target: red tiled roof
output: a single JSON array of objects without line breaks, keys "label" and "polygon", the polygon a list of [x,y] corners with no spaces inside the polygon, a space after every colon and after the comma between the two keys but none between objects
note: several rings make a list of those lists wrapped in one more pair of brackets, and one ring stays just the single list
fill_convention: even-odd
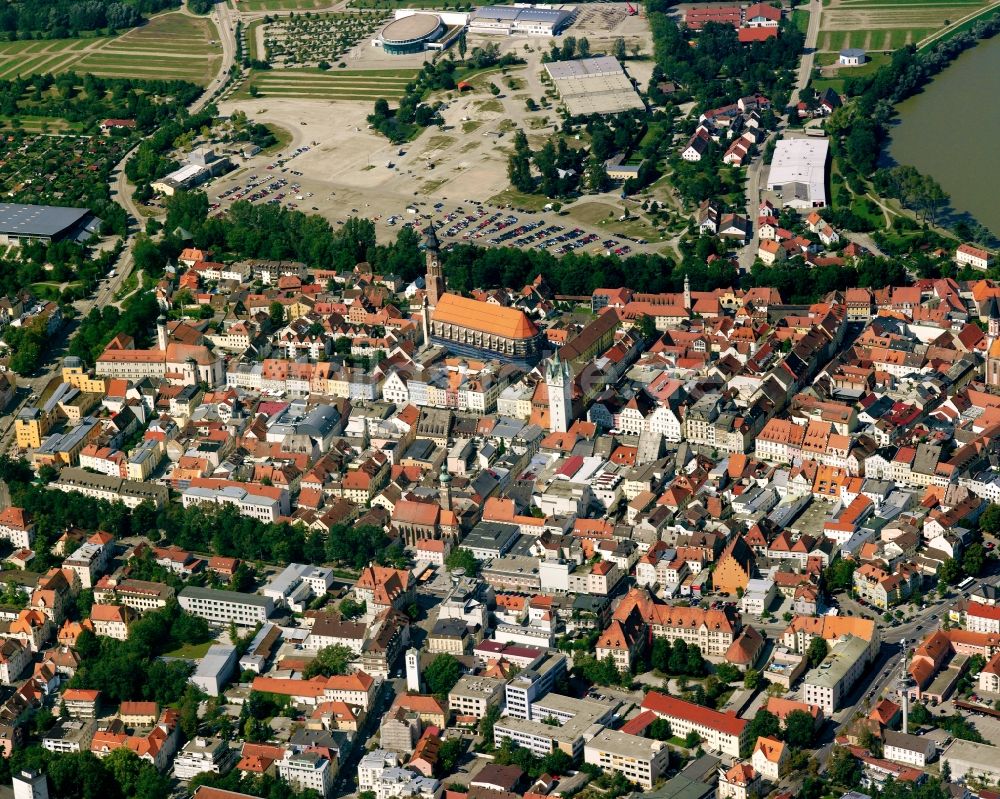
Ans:
[{"label": "red tiled roof", "polygon": [[646,696],[642,704],[642,708],[653,712],[662,717],[676,717],[697,724],[711,728],[728,735],[738,736],[742,734],[748,722],[739,718],[734,714],[722,713],[651,690]]}]

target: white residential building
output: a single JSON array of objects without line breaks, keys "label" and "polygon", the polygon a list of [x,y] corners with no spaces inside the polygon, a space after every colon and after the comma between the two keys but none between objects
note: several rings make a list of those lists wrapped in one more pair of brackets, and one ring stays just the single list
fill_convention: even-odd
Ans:
[{"label": "white residential building", "polygon": [[227,741],[217,738],[196,737],[185,745],[175,758],[173,767],[174,775],[179,780],[189,780],[200,773],[211,772],[217,774],[224,774],[230,770],[236,761],[236,750],[232,749]]},{"label": "white residential building", "polygon": [[277,763],[279,775],[297,791],[314,790],[322,797],[329,797],[332,791],[336,775],[336,769],[329,759],[315,751],[294,752],[286,750],[284,758]]},{"label": "white residential building", "polygon": [[606,771],[613,771],[621,774],[629,781],[637,784],[646,790],[652,790],[655,783],[666,770],[669,763],[669,749],[664,742],[642,738],[616,730],[604,729],[591,739],[584,747],[584,759],[586,763],[598,766]]},{"label": "white residential building", "polygon": [[187,585],[178,596],[178,601],[181,607],[188,612],[201,617],[212,623],[225,624],[232,622],[241,626],[254,626],[259,622],[264,622],[273,610],[273,602],[270,598],[235,592],[210,589]]},{"label": "white residential building", "polygon": [[884,757],[889,760],[902,763],[922,769],[936,756],[936,745],[933,739],[929,737],[902,733],[887,728],[884,732]]}]

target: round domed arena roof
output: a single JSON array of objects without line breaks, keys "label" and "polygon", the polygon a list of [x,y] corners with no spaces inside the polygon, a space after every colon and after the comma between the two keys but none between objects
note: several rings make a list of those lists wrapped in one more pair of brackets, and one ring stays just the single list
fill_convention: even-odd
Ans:
[{"label": "round domed arena roof", "polygon": [[442,25],[441,19],[437,14],[421,13],[397,19],[390,22],[382,29],[381,34],[383,41],[394,43],[401,43],[418,41],[436,32]]}]

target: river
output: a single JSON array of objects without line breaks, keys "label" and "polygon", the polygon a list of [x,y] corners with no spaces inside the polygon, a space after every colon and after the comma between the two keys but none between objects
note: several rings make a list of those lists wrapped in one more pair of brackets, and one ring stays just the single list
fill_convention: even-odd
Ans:
[{"label": "river", "polygon": [[995,188],[1000,181],[1000,160],[997,149],[997,135],[1000,129],[1000,37],[993,37],[964,52],[919,93],[898,105],[899,123],[892,128],[889,155],[899,164],[911,165],[936,179],[950,196],[952,209],[958,213],[968,213],[1000,237],[1000,203],[996,201]]}]

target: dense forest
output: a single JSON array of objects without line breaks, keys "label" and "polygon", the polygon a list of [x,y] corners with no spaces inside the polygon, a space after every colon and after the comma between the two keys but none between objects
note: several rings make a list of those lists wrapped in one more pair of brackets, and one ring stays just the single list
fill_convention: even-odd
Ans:
[{"label": "dense forest", "polygon": [[66,72],[58,75],[40,74],[9,80],[0,80],[0,115],[11,117],[25,115],[57,118],[81,124],[85,132],[95,132],[100,121],[108,117],[134,119],[139,133],[149,133],[177,114],[179,108],[188,105],[201,94],[202,89],[194,84],[179,80],[155,80],[131,78],[109,78]]},{"label": "dense forest", "polygon": [[84,32],[106,31],[110,34],[118,30],[134,27],[141,24],[146,16],[165,9],[180,6],[179,0],[86,0],[79,1],[75,0],[14,0],[0,4],[0,33],[5,34],[8,39],[57,38],[75,37]]},{"label": "dense forest", "polygon": [[783,107],[789,98],[804,43],[804,35],[786,20],[782,22],[779,36],[747,45],[739,43],[735,29],[730,25],[708,22],[692,41],[692,32],[664,13],[665,4],[656,0],[648,4],[656,62],[663,76],[679,83],[701,108],[710,108],[734,102],[740,97],[760,92],[768,96],[777,107]]}]

